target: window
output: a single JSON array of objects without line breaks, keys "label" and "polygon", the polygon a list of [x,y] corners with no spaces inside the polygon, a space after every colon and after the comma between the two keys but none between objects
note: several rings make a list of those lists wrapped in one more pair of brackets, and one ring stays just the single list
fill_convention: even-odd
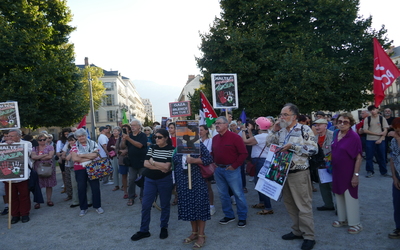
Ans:
[{"label": "window", "polygon": [[107,94],[104,100],[103,105],[104,106],[110,106],[114,105],[114,95],[108,94]]},{"label": "window", "polygon": [[393,86],[391,86],[393,85],[389,86],[388,91],[389,89],[389,93],[393,93]]},{"label": "window", "polygon": [[106,91],[110,91],[114,90],[114,82],[104,82],[104,86],[106,89]]},{"label": "window", "polygon": [[97,111],[95,111],[95,122],[99,122],[99,112]]},{"label": "window", "polygon": [[111,110],[112,111],[107,111],[107,121],[110,122],[114,122],[116,117],[115,116],[115,111]]}]

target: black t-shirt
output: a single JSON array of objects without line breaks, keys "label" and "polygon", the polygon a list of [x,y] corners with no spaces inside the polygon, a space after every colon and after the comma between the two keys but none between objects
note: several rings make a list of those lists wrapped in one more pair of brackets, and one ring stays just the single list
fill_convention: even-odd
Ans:
[{"label": "black t-shirt", "polygon": [[128,149],[128,155],[131,165],[130,167],[138,168],[142,168],[143,166],[147,151],[147,138],[145,134],[141,132],[140,132],[135,136],[132,134],[128,134],[131,139],[140,143],[143,145],[141,148],[139,148],[135,146],[128,141],[126,139],[126,145]]},{"label": "black t-shirt", "polygon": [[[148,160],[152,157],[155,162],[172,162],[172,156],[175,148],[172,146],[168,145],[162,148],[161,149],[158,145],[154,145],[150,147],[148,151],[145,159]],[[143,171],[143,175],[154,180],[163,178],[171,174],[171,171],[165,173],[159,170],[155,170],[149,169],[146,168],[144,172]]]}]

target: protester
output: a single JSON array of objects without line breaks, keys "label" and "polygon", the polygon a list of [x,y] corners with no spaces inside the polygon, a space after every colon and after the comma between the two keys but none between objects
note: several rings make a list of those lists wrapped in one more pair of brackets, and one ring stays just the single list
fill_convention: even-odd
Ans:
[{"label": "protester", "polygon": [[390,164],[392,176],[393,180],[392,193],[394,212],[394,221],[396,227],[393,232],[388,235],[389,238],[394,239],[400,239],[400,118],[395,118],[391,124],[394,131],[390,132],[389,136],[393,137],[391,144],[391,157]]},{"label": "protester", "polygon": [[[385,108],[383,114],[384,112],[384,117],[386,120],[389,127],[387,132],[390,133],[388,132],[394,131],[394,130],[391,124],[395,118],[394,116],[393,118],[393,113],[391,109],[389,108]],[[389,143],[392,141],[393,137],[386,135],[385,140],[385,154],[387,164],[389,161],[388,155],[390,148],[390,147]]]},{"label": "protester", "polygon": [[385,150],[385,138],[389,127],[386,120],[378,114],[378,109],[373,105],[368,106],[368,111],[372,114],[364,122],[363,127],[363,131],[367,134],[366,139],[366,162],[367,178],[373,177],[374,175],[373,157],[375,156],[379,166],[379,170],[382,176],[389,176],[387,173]]},{"label": "protester", "polygon": [[[37,172],[40,164],[44,164],[49,163],[52,167],[52,173],[50,177],[41,177],[39,174],[39,184],[40,188],[46,188],[46,192],[47,204],[49,206],[54,206],[54,203],[52,201],[52,194],[53,188],[57,185],[55,164],[54,166],[53,161],[53,157],[55,153],[53,146],[49,145],[46,145],[47,135],[43,133],[40,133],[37,138],[39,146],[32,148],[32,154],[31,158],[35,161],[34,164],[34,168]],[[40,208],[40,203],[35,203],[35,209]]]},{"label": "protester", "polygon": [[292,228],[292,232],[282,236],[283,240],[303,239],[303,243],[300,249],[307,250],[311,249],[315,246],[314,223],[312,208],[312,189],[308,158],[310,156],[316,154],[318,148],[314,140],[314,135],[311,129],[306,125],[297,124],[297,118],[299,115],[299,110],[296,105],[289,103],[284,105],[279,116],[279,120],[274,125],[273,133],[270,137],[269,142],[280,146],[282,151],[293,151],[292,160],[288,175],[282,191],[283,198],[285,206],[293,222]]},{"label": "protester", "polygon": [[153,135],[153,131],[149,126],[145,126],[143,130],[147,137],[147,149],[152,145],[156,142],[155,141],[153,137],[154,137]]},{"label": "protester", "polygon": [[[99,129],[100,133],[98,140],[97,146],[99,150],[99,153],[100,157],[104,159],[109,157],[109,153],[107,149],[107,145],[109,141],[109,137],[108,136],[110,132],[110,130],[109,128],[105,126],[101,126]],[[113,185],[114,183],[110,180],[110,176],[106,176],[102,178],[103,184],[104,185]]]},{"label": "protester", "polygon": [[353,116],[349,113],[341,113],[337,119],[339,131],[332,144],[332,190],[335,194],[337,205],[337,210],[338,220],[333,222],[332,226],[335,227],[349,226],[348,232],[352,234],[357,234],[363,230],[360,220],[359,204],[358,197],[359,173],[362,160],[362,147],[360,138],[351,128],[355,123]]},{"label": "protester", "polygon": [[[71,189],[67,188],[67,192],[68,196],[64,201],[72,200],[72,203],[79,204],[78,193],[76,181],[71,178],[71,172],[74,172],[73,167],[74,163],[72,159],[72,157],[70,153],[71,148],[75,145],[76,139],[74,133],[73,134],[72,132],[68,134],[67,138],[67,142],[65,145],[68,147],[63,146],[62,154],[60,158],[64,160],[65,162],[65,183],[66,187],[71,187],[69,188]],[[74,178],[75,180],[75,176],[74,174]]]},{"label": "protester", "polygon": [[[15,224],[21,220],[23,224],[30,220],[30,216],[29,218],[31,204],[28,183],[29,185],[29,180],[25,180],[23,181],[12,181],[11,188],[11,214],[12,218],[11,220],[11,224]],[[28,144],[28,162],[29,166],[32,166],[31,159],[32,145],[30,142],[21,140],[22,132],[18,129],[11,129],[8,134],[6,143],[9,144],[15,143]],[[5,190],[8,195],[9,192],[9,183],[6,183]],[[29,176],[30,172],[29,170],[26,174]]]},{"label": "protester", "polygon": [[235,221],[235,217],[228,189],[231,188],[235,198],[237,206],[237,213],[239,218],[238,227],[246,227],[247,211],[247,203],[245,198],[241,181],[241,177],[240,166],[242,165],[248,154],[245,146],[240,136],[228,130],[229,123],[226,117],[221,116],[216,119],[216,129],[219,134],[213,137],[212,146],[212,155],[215,162],[218,166],[214,174],[220,196],[222,207],[225,217],[218,222],[224,225],[229,223]]},{"label": "protester", "polygon": [[[320,146],[320,150],[322,150],[325,156],[325,161],[326,163],[323,169],[325,171],[327,171],[330,163],[330,160],[329,160],[331,152],[331,146],[333,138],[333,132],[328,129],[328,125],[326,119],[317,119],[313,124],[315,125],[316,133],[315,142]],[[332,193],[332,182],[321,183],[320,181],[319,185],[321,194],[324,204],[323,206],[317,207],[317,210],[324,211],[335,210]]]},{"label": "protester", "polygon": [[72,187],[66,185],[66,181],[65,164],[65,160],[62,159],[62,150],[66,143],[68,134],[71,132],[70,128],[63,128],[60,134],[59,140],[57,140],[55,153],[56,155],[56,160],[58,159],[59,166],[61,171],[63,183],[64,188],[61,193],[67,193],[68,197],[72,197],[71,189],[72,191]]},{"label": "protester", "polygon": [[[145,134],[141,130],[141,123],[138,119],[133,119],[130,124],[132,133],[123,133],[122,136],[121,149],[128,148],[128,155],[130,164],[129,169],[129,184],[128,193],[129,199],[127,203],[128,206],[132,206],[134,204],[134,200],[136,196],[136,186],[135,181],[139,175],[141,175],[144,170],[144,164],[146,156],[147,148],[147,138]],[[140,188],[140,200],[144,199],[143,198],[143,188]]]},{"label": "protester", "polygon": [[119,176],[119,167],[118,160],[117,156],[116,145],[119,140],[120,134],[122,133],[122,129],[117,126],[113,128],[113,132],[108,141],[107,146],[108,155],[110,159],[112,167],[113,167],[113,179],[114,187],[113,191],[119,190],[120,188],[119,183],[120,185]]},{"label": "protester", "polygon": [[158,193],[161,207],[160,228],[161,226],[160,238],[164,239],[168,237],[168,225],[170,214],[170,202],[173,186],[171,171],[171,167],[172,155],[174,151],[174,147],[173,146],[167,130],[163,129],[159,129],[155,134],[156,144],[148,150],[148,151],[144,165],[146,169],[143,174],[145,176],[144,187],[144,191],[142,203],[142,208],[141,225],[140,230],[131,237],[131,240],[136,241],[150,236],[149,228],[152,205]]},{"label": "protester", "polygon": [[[243,130],[242,137],[245,145],[249,145],[252,146],[251,155],[252,162],[256,168],[254,180],[254,183],[257,184],[259,171],[260,171],[264,164],[269,150],[269,144],[267,144],[267,138],[270,133],[269,129],[273,123],[268,119],[264,117],[259,117],[256,121],[260,129],[259,134],[253,136],[253,134],[249,133],[250,138],[246,138],[246,135]],[[272,206],[269,197],[265,195],[258,191],[259,203],[251,206],[254,208],[261,209],[263,210],[256,212],[260,215],[264,215],[273,214]],[[253,128],[251,124],[248,124],[247,131],[251,131]]]},{"label": "protester", "polygon": [[[79,203],[81,211],[79,216],[84,216],[88,211],[87,193],[86,195],[88,180],[88,175],[86,169],[82,164],[84,162],[90,161],[98,158],[98,154],[99,150],[95,141],[87,139],[87,132],[83,128],[76,130],[75,135],[77,139],[75,146],[72,147],[70,151],[74,162],[74,167],[75,175],[78,186],[78,191]],[[101,195],[100,188],[99,179],[95,179],[93,180],[89,180],[89,185],[91,186],[93,201],[93,206],[98,214],[103,214],[104,212],[101,206]]]},{"label": "protester", "polygon": [[[191,154],[190,156],[175,154],[173,158],[174,164],[174,170],[177,188],[177,193],[179,202],[178,205],[178,220],[190,221],[192,229],[192,233],[188,238],[184,239],[183,243],[188,244],[195,241],[193,248],[196,249],[203,247],[205,240],[205,227],[206,221],[211,219],[210,215],[208,191],[207,184],[201,174],[201,170],[198,164],[207,165],[211,164],[213,160],[205,145],[201,142],[200,147],[201,152],[200,155],[195,155]],[[192,187],[190,190],[189,188],[187,164],[191,164],[191,181]]]}]

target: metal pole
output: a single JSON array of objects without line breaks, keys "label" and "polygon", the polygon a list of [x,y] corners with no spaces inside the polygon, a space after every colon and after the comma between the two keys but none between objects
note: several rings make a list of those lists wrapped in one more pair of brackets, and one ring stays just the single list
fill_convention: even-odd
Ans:
[{"label": "metal pole", "polygon": [[[91,139],[94,141],[96,141],[97,136],[96,135],[96,130],[94,108],[93,98],[92,81],[91,74],[89,70],[88,72],[89,91],[90,95],[90,110],[91,124],[91,128],[92,134]],[[87,56],[85,59],[85,66],[90,67],[89,64]]]}]

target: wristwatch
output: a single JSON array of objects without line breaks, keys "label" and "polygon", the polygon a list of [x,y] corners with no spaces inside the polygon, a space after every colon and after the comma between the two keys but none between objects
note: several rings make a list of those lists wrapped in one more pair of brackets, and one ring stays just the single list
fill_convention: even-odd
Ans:
[{"label": "wristwatch", "polygon": [[354,173],[354,175],[358,177],[359,175],[359,173]]}]

